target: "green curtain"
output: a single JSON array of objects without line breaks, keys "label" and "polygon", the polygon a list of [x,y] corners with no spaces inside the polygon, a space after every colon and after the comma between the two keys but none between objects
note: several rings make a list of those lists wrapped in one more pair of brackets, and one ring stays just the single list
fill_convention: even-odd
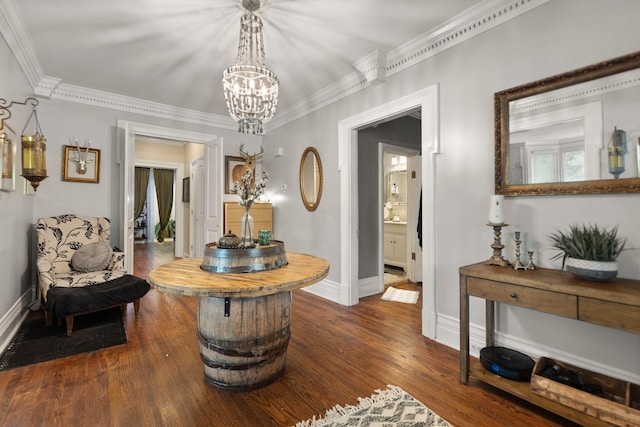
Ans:
[{"label": "green curtain", "polygon": [[150,172],[150,168],[135,167],[135,188],[134,211],[134,219],[137,219],[141,214],[146,200],[146,196]]},{"label": "green curtain", "polygon": [[169,222],[171,214],[173,202],[174,170],[166,169],[154,169],[154,176],[159,215],[160,230],[158,234],[158,241],[162,242],[166,236],[166,228]]}]

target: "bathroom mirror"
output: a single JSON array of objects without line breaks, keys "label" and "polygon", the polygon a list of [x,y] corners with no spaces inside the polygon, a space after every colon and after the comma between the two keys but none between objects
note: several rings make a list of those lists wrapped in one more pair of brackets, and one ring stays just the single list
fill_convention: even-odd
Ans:
[{"label": "bathroom mirror", "polygon": [[386,201],[395,204],[406,204],[407,200],[407,170],[398,170],[387,172]]},{"label": "bathroom mirror", "polygon": [[307,147],[304,151],[301,158],[299,174],[300,190],[303,203],[306,209],[313,212],[318,207],[322,193],[323,185],[323,181],[322,164],[317,150],[312,147]]},{"label": "bathroom mirror", "polygon": [[640,110],[640,51],[631,54],[499,92],[494,95],[495,121],[495,193],[509,196],[528,195],[615,193],[640,192],[640,120],[636,112]]},{"label": "bathroom mirror", "polygon": [[9,191],[14,191],[16,183],[16,167],[17,145],[17,140],[15,132],[5,123],[3,128],[0,132],[0,154],[1,152],[0,169],[1,178],[0,183],[0,190]]}]

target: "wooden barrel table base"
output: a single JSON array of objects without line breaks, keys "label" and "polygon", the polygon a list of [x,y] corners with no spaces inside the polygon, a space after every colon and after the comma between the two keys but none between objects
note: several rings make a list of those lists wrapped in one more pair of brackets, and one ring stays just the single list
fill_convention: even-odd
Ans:
[{"label": "wooden barrel table base", "polygon": [[200,344],[200,353],[207,382],[217,388],[232,391],[248,391],[268,385],[281,376],[285,368],[286,353],[290,337],[290,317],[291,291],[253,298],[226,298],[200,297],[198,305],[198,332]]},{"label": "wooden barrel table base", "polygon": [[287,254],[288,264],[282,268],[246,273],[212,273],[201,268],[201,260],[193,258],[176,260],[159,267],[150,272],[149,281],[158,291],[199,297],[197,318],[200,356],[203,364],[205,380],[212,386],[226,391],[248,391],[268,385],[284,374],[287,348],[290,338],[291,291],[318,282],[327,276],[330,264],[324,259],[302,254]]}]

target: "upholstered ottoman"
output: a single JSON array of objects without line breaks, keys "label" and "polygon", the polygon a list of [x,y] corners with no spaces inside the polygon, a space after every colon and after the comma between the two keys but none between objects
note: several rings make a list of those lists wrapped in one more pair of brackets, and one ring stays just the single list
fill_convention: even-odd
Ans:
[{"label": "upholstered ottoman", "polygon": [[139,310],[140,298],[144,296],[151,287],[145,280],[135,276],[127,274],[121,277],[103,283],[82,287],[51,287],[48,292],[45,309],[55,317],[66,319],[67,336],[71,336],[73,327],[74,316],[85,314],[118,306],[124,306],[129,303],[133,302],[136,316]]}]

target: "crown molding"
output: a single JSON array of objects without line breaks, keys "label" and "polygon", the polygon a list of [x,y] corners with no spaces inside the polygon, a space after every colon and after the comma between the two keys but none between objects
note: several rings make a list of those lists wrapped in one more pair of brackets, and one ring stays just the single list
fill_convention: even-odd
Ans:
[{"label": "crown molding", "polygon": [[633,69],[628,71],[553,90],[551,91],[515,100],[509,102],[509,106],[510,114],[517,114],[531,111],[542,108],[579,101],[591,97],[621,90],[640,86],[640,69]]},{"label": "crown molding", "polygon": [[354,71],[338,81],[320,90],[308,97],[290,107],[289,109],[277,111],[277,115],[270,121],[268,129],[274,129],[278,127],[302,117],[361,90],[369,85],[364,75],[358,71]]},{"label": "crown molding", "polygon": [[428,33],[425,33],[389,52],[387,64],[387,76],[390,76],[474,37],[546,3],[551,0],[487,0],[465,11]]},{"label": "crown molding", "polygon": [[202,112],[144,100],[62,83],[54,89],[50,98],[88,105],[162,118],[220,128],[237,130],[237,124],[231,117]]},{"label": "crown molding", "polygon": [[[280,110],[278,115],[268,125],[268,129],[274,129],[351,95],[372,85],[382,83],[390,76],[427,59],[550,1],[546,0],[487,0],[465,11],[437,28],[410,41],[387,53],[375,51],[355,63],[353,72],[334,83],[320,90],[285,110]],[[0,0],[0,33],[5,39],[37,96],[62,100],[180,121],[227,129],[237,129],[237,124],[230,117],[201,112],[67,84],[55,77],[45,76],[23,28],[19,12],[13,0]]]},{"label": "crown molding", "polygon": [[374,84],[383,83],[386,79],[387,68],[386,53],[379,50],[376,50],[353,64],[354,68],[360,72],[365,78],[368,83]]},{"label": "crown molding", "polygon": [[27,36],[23,28],[21,16],[13,0],[0,0],[0,33],[5,40],[17,61],[31,87],[35,87],[39,81],[43,78],[44,74]]},{"label": "crown molding", "polygon": [[61,79],[49,76],[44,76],[37,84],[34,88],[34,93],[38,96],[44,98],[50,99],[53,93],[58,86],[62,83]]},{"label": "crown molding", "polygon": [[319,91],[288,109],[280,112],[271,122],[270,130],[276,128],[332,103],[347,97],[374,84],[378,84],[394,74],[432,57],[441,52],[459,44],[550,1],[551,0],[487,0],[463,12],[432,31],[424,34],[383,55],[377,51],[373,52],[355,63],[353,67],[358,70],[335,83]]}]

